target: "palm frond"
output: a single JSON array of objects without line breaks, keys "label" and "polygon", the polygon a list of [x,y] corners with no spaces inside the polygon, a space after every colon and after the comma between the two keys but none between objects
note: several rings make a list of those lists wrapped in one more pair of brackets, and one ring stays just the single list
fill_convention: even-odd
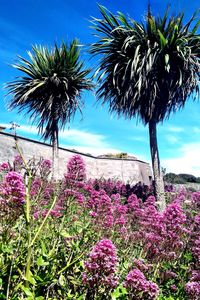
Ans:
[{"label": "palm frond", "polygon": [[197,14],[194,14],[190,20],[185,24],[183,23],[184,17],[183,13],[169,18],[169,9],[168,7],[163,17],[154,18],[149,7],[145,24],[137,22],[121,13],[115,15],[100,6],[100,11],[103,19],[93,19],[94,29],[98,34],[98,40],[91,45],[90,52],[95,55],[100,55],[100,59],[98,68],[95,74],[98,78],[99,86],[97,93],[98,99],[109,104],[110,111],[129,118],[138,117],[146,124],[153,119],[157,122],[163,121],[164,119],[169,117],[170,113],[184,106],[186,99],[192,94],[196,99],[199,95],[200,65],[200,35],[197,33],[200,23],[198,19],[196,23]]},{"label": "palm frond", "polygon": [[29,114],[31,119],[38,124],[39,133],[41,133],[45,140],[49,138],[52,143],[55,135],[55,130],[62,128],[66,125],[66,123],[71,121],[74,115],[77,110],[81,111],[82,107],[81,95],[84,90],[90,90],[93,86],[90,78],[88,76],[91,70],[83,68],[83,63],[80,59],[80,52],[77,40],[73,40],[69,47],[63,42],[59,48],[56,43],[54,48],[48,49],[50,48],[39,46],[33,46],[31,51],[27,51],[28,59],[19,56],[19,64],[12,65],[24,74],[12,82],[7,84],[8,94],[11,94],[10,108],[17,108],[19,112],[25,112]]}]

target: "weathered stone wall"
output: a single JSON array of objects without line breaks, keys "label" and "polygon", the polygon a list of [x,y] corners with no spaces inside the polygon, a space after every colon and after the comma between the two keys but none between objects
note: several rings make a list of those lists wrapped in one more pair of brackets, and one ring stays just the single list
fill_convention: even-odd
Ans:
[{"label": "weathered stone wall", "polygon": [[[126,159],[104,158],[99,158],[81,153],[62,148],[59,148],[59,156],[57,177],[61,178],[64,172],[66,172],[66,164],[70,157],[77,153],[81,155],[84,160],[86,165],[87,175],[88,178],[98,178],[102,177],[107,178],[117,178],[122,180],[125,182],[136,183],[140,181],[148,185],[151,174],[150,166],[145,162],[135,159]],[[51,159],[52,155],[52,147],[48,144],[47,144],[21,137],[17,137],[17,142],[25,158],[28,159],[35,157],[37,160],[41,157]],[[18,154],[15,144],[15,139],[13,135],[8,133],[0,132],[0,162],[7,161],[12,161],[15,155]]]}]

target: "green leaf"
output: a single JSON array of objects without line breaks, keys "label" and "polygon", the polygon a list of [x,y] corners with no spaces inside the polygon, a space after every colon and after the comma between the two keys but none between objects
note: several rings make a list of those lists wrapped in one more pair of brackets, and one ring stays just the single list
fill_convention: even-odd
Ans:
[{"label": "green leaf", "polygon": [[68,233],[68,232],[64,230],[63,229],[60,233],[61,236],[65,238],[72,238],[73,236]]},{"label": "green leaf", "polygon": [[68,299],[74,299],[74,294],[71,294],[71,290],[69,290],[67,294]]},{"label": "green leaf", "polygon": [[65,276],[61,274],[58,281],[61,287],[65,286],[66,284],[66,280]]},{"label": "green leaf", "polygon": [[115,289],[111,295],[112,299],[113,300],[120,299],[118,298],[122,299],[126,299],[124,298],[120,298],[123,296],[127,295],[127,291],[126,288],[125,288],[121,285],[119,286]]},{"label": "green leaf", "polygon": [[21,287],[22,289],[27,296],[32,297],[31,299],[34,299],[34,295],[28,287],[22,286]]},{"label": "green leaf", "polygon": [[45,256],[47,255],[47,249],[44,242],[41,240],[40,243],[41,243],[42,255]]},{"label": "green leaf", "polygon": [[160,44],[162,49],[166,46],[167,42],[167,40],[164,36],[159,29],[157,30],[160,38]]},{"label": "green leaf", "polygon": [[38,266],[44,266],[49,265],[49,262],[45,262],[43,258],[42,257],[41,255],[37,260],[37,262],[36,262]]},{"label": "green leaf", "polygon": [[27,281],[28,281],[33,285],[37,284],[36,283],[36,282],[33,275],[31,271],[29,271],[29,274],[27,279],[26,277]]}]

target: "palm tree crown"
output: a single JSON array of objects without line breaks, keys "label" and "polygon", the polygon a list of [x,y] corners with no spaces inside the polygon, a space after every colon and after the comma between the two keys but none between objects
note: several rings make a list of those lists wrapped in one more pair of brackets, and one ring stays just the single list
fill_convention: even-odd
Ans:
[{"label": "palm tree crown", "polygon": [[[97,34],[98,41],[92,45],[91,52],[96,55],[101,54],[102,56],[99,69],[97,71],[100,84],[97,95],[105,102],[109,102],[110,110],[120,115],[122,114],[129,118],[136,116],[140,117],[146,125],[150,120],[154,120],[156,123],[162,121],[169,116],[171,112],[183,107],[188,96],[195,92],[199,92],[200,64],[200,36],[196,33],[199,25],[198,21],[191,30],[191,26],[195,18],[195,14],[186,25],[183,25],[183,20],[184,14],[169,18],[167,9],[163,17],[154,18],[149,7],[145,23],[138,23],[130,18],[128,19],[121,13],[115,16],[103,7],[99,6],[103,19],[93,19],[94,28]],[[198,95],[194,93],[195,98]]]},{"label": "palm tree crown", "polygon": [[166,205],[164,194],[164,184],[161,171],[158,147],[157,142],[157,123],[162,121],[170,115],[170,113],[184,106],[186,100],[192,93],[196,98],[199,93],[200,65],[200,35],[196,33],[200,22],[198,21],[191,30],[195,15],[191,19],[186,25],[183,25],[183,14],[169,18],[167,9],[163,17],[153,17],[149,6],[145,23],[139,23],[129,18],[128,19],[121,13],[115,16],[103,7],[99,6],[103,19],[93,19],[94,28],[97,34],[98,41],[91,45],[91,52],[95,55],[101,54],[101,58],[97,72],[98,76],[99,87],[97,93],[98,98],[102,99],[103,103],[108,102],[110,111],[129,118],[135,117],[139,117],[145,125],[148,124],[149,128],[150,147],[155,184],[155,191],[160,209],[163,210]]},{"label": "palm tree crown", "polygon": [[29,113],[32,120],[37,122],[39,131],[45,140],[50,138],[50,142],[58,142],[58,128],[63,128],[73,117],[77,109],[81,110],[82,105],[81,96],[81,91],[91,89],[92,85],[90,80],[87,76],[91,70],[83,69],[83,63],[79,59],[79,49],[77,40],[73,40],[69,47],[64,43],[61,44],[60,48],[55,44],[54,48],[50,49],[46,48],[47,47],[36,46],[32,48],[32,52],[28,52],[29,60],[19,56],[19,64],[13,65],[14,67],[23,72],[25,75],[6,85],[9,91],[13,96],[10,102],[10,108],[17,108],[19,112],[24,111]]}]

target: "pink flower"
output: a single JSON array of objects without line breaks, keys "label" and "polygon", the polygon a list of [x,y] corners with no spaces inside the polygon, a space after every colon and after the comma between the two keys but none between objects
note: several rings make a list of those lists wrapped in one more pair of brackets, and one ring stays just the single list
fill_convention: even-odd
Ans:
[{"label": "pink flower", "polygon": [[40,178],[35,178],[32,183],[30,194],[32,196],[36,196],[39,192],[39,191],[42,186],[42,182]]},{"label": "pink flower", "polygon": [[113,207],[111,199],[105,192],[106,191],[100,190],[102,191],[92,191],[91,196],[87,202],[87,207],[92,210],[93,214],[92,216],[95,216],[94,225],[104,229],[108,229],[113,227],[114,222],[113,211]]},{"label": "pink flower", "polygon": [[49,173],[50,174],[52,166],[52,164],[51,160],[47,159],[46,159],[42,160],[42,161],[40,165],[40,176],[44,178],[48,177]]},{"label": "pink flower", "polygon": [[51,160],[45,159],[41,162],[41,167],[47,169],[51,169],[52,165],[52,164]]},{"label": "pink flower", "polygon": [[65,174],[65,178],[67,182],[79,181],[84,181],[86,178],[86,173],[85,164],[81,156],[79,155],[74,155],[69,161],[67,165],[67,173]]},{"label": "pink flower", "polygon": [[10,201],[18,205],[21,205],[25,203],[25,187],[23,182],[23,178],[21,174],[17,173],[18,172],[10,171],[5,177],[4,181],[2,185],[2,191],[4,195],[8,200],[10,203]]},{"label": "pink flower", "polygon": [[23,165],[23,160],[21,156],[20,155],[16,155],[14,158],[13,164],[15,165],[13,166],[18,166],[16,167],[21,168]]},{"label": "pink flower", "polygon": [[97,213],[93,211],[90,211],[89,214],[91,217],[96,217],[97,215]]},{"label": "pink flower", "polygon": [[93,287],[94,285],[101,286],[101,285],[112,288],[116,287],[118,280],[117,276],[115,275],[117,262],[118,260],[116,254],[116,249],[111,240],[105,239],[103,239],[96,244],[91,251],[88,256],[88,260],[84,263],[86,271],[83,274],[83,283],[89,286],[89,287]]},{"label": "pink flower", "polygon": [[138,269],[134,269],[130,271],[126,277],[124,284],[128,291],[130,296],[135,297],[132,299],[143,300],[152,300],[156,299],[157,296],[159,291],[158,288],[158,286],[154,283],[150,281],[147,280],[142,272]]},{"label": "pink flower", "polygon": [[0,164],[0,172],[2,169],[2,171],[10,169],[9,168],[9,164],[6,162],[4,162]]},{"label": "pink flower", "polygon": [[193,271],[192,277],[189,282],[185,285],[185,289],[186,293],[189,297],[188,299],[195,300],[199,300],[200,290],[200,275],[198,271],[198,275],[196,271],[194,273]]}]

